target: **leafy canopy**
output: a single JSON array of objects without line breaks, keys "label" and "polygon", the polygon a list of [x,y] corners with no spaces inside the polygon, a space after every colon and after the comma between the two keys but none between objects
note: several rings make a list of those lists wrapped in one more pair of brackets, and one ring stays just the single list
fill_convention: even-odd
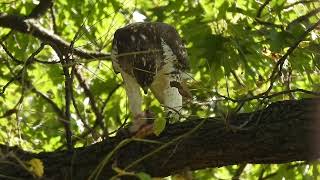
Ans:
[{"label": "leafy canopy", "polygon": [[[139,0],[111,0],[107,1],[95,0],[56,0],[53,7],[37,22],[48,30],[53,32],[67,41],[74,43],[73,47],[99,52],[110,52],[114,30],[130,22],[138,12],[146,16],[146,21],[159,21],[168,23],[176,27],[187,45],[191,69],[189,86],[195,99],[185,105],[187,117],[225,116],[228,112],[248,112],[257,110],[274,101],[307,97],[320,90],[320,46],[319,41],[320,31],[319,26],[306,33],[320,18],[320,2],[313,0],[304,1],[268,0],[264,1],[246,0],[201,0],[197,1],[187,0],[153,0],[149,1]],[[0,85],[3,91],[0,97],[0,143],[12,146],[17,145],[26,150],[38,152],[43,151],[52,151],[66,147],[64,113],[66,109],[65,84],[65,77],[64,67],[69,67],[68,72],[72,80],[72,102],[70,108],[70,120],[72,135],[76,147],[89,145],[97,141],[106,134],[112,135],[129,118],[125,93],[122,85],[121,77],[113,72],[109,58],[84,58],[75,55],[70,65],[61,63],[58,54],[47,44],[34,57],[32,56],[42,45],[42,41],[29,34],[22,33],[1,27],[0,72]],[[267,177],[293,179],[303,179],[318,175],[319,167],[317,163],[311,164],[298,162],[282,165],[247,165],[242,174],[243,179],[254,179]],[[18,1],[6,1],[0,0],[0,12],[25,16],[31,13],[38,2],[30,0]],[[229,179],[236,173],[240,166],[231,166],[218,169],[208,169],[194,172],[194,176],[199,179]],[[145,101],[151,109],[163,119],[161,105],[151,97],[145,97]]]}]

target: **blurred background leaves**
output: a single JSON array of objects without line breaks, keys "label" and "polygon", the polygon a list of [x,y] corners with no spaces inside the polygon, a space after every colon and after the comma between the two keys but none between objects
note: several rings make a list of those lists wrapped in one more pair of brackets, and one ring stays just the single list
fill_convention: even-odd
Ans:
[{"label": "blurred background leaves", "polygon": [[[191,69],[189,86],[194,97],[193,101],[185,104],[186,116],[193,118],[221,115],[238,107],[237,112],[248,112],[257,110],[274,101],[289,99],[297,99],[311,96],[303,93],[288,93],[263,100],[259,98],[244,102],[230,101],[230,99],[239,99],[253,97],[269,89],[270,76],[277,62],[308,28],[320,19],[320,2],[316,0],[299,1],[295,0],[266,1],[248,0],[149,0],[82,0],[56,0],[52,8],[37,22],[69,42],[75,40],[74,48],[82,48],[99,52],[110,52],[113,34],[116,29],[134,21],[138,16],[144,15],[147,21],[161,21],[175,26],[187,45]],[[51,47],[47,46],[35,57],[40,61],[53,63],[34,62],[27,66],[19,79],[11,83],[0,97],[0,143],[12,146],[17,145],[26,150],[37,152],[44,151],[52,151],[65,148],[64,129],[56,110],[50,105],[50,101],[63,111],[65,107],[64,102],[64,77],[61,64],[55,62],[60,60]],[[77,107],[71,106],[71,127],[76,147],[85,146],[101,140],[105,132],[115,132],[128,118],[127,99],[123,89],[121,77],[113,72],[110,59],[97,59],[87,60],[75,56],[74,62],[93,96],[96,105],[103,117],[104,127],[95,126],[97,115],[90,104],[93,100],[86,94],[78,81],[73,80],[73,95]],[[297,88],[320,92],[320,46],[319,42],[320,28],[318,27],[302,40],[297,49],[287,58],[280,77],[275,81],[270,94]],[[0,88],[4,87],[24,66],[28,57],[40,47],[41,41],[32,36],[13,31],[7,28],[0,28],[1,45],[0,52]],[[242,179],[315,179],[319,173],[319,163],[294,162],[282,165],[247,165],[243,170]],[[0,12],[24,16],[28,15],[38,2],[33,0],[13,1],[0,0]],[[193,176],[197,179],[231,179],[239,166],[228,167],[195,171]],[[152,98],[145,97],[148,106],[157,113],[161,112],[159,103]],[[5,48],[21,63],[14,61]],[[75,37],[78,31],[80,36]]]}]

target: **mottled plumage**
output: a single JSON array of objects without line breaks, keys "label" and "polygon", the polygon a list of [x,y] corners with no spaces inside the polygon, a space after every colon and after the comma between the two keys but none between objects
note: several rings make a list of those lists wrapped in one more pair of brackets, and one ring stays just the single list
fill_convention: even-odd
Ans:
[{"label": "mottled plumage", "polygon": [[[142,97],[139,89],[142,88],[146,94],[149,88],[162,105],[164,105],[167,111],[170,111],[176,113],[181,109],[182,103],[182,97],[179,93],[177,86],[171,86],[170,82],[181,83],[186,77],[185,72],[188,68],[187,53],[183,43],[176,30],[172,26],[158,22],[144,22],[142,23],[134,23],[119,29],[115,32],[114,37],[112,51],[112,59],[114,70],[121,73],[129,100],[129,106],[134,116],[134,119],[141,119],[143,112],[141,109],[142,103]],[[138,128],[142,123],[136,122]]]}]

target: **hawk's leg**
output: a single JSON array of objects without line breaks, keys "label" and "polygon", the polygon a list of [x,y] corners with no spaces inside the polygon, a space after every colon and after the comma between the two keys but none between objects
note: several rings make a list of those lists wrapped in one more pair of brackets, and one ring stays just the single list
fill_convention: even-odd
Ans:
[{"label": "hawk's leg", "polygon": [[144,118],[144,113],[142,110],[142,100],[143,102],[142,96],[140,90],[140,86],[134,78],[128,74],[124,72],[121,72],[122,77],[124,81],[124,85],[128,98],[129,108],[132,114],[133,118],[133,123],[129,130],[132,132],[137,132],[140,128],[142,126],[146,123],[145,116]]},{"label": "hawk's leg", "polygon": [[177,120],[179,119],[180,111],[182,107],[182,97],[179,92],[177,88],[173,87],[168,87],[168,88],[164,90],[163,95],[164,93],[164,100],[163,104],[167,113],[167,116],[171,119]]},{"label": "hawk's leg", "polygon": [[171,87],[170,82],[173,81],[177,81],[177,78],[172,76],[168,73],[165,72],[167,71],[161,72],[163,70],[161,70],[155,79],[151,86],[151,90],[152,92],[159,101],[165,108],[167,115],[171,118],[175,119],[175,120],[179,119],[179,114],[182,107],[182,97],[180,93],[179,92],[178,88],[175,87]]}]

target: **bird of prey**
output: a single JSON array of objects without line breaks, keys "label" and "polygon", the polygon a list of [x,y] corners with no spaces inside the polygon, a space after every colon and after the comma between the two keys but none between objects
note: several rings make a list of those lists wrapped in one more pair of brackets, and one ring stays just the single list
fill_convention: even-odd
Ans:
[{"label": "bird of prey", "polygon": [[131,24],[119,29],[115,32],[112,47],[112,51],[111,56],[114,70],[118,73],[120,72],[124,82],[124,86],[128,97],[129,108],[133,116],[133,125],[131,129],[132,133],[138,131],[146,122],[144,119],[146,115],[141,106],[143,101],[140,89],[142,88],[146,95],[149,89],[164,107],[169,116],[177,118],[182,106],[182,95],[187,94],[188,91],[183,84],[187,77],[186,72],[188,68],[187,52],[183,42],[175,28],[167,24],[158,22],[140,22]]}]

